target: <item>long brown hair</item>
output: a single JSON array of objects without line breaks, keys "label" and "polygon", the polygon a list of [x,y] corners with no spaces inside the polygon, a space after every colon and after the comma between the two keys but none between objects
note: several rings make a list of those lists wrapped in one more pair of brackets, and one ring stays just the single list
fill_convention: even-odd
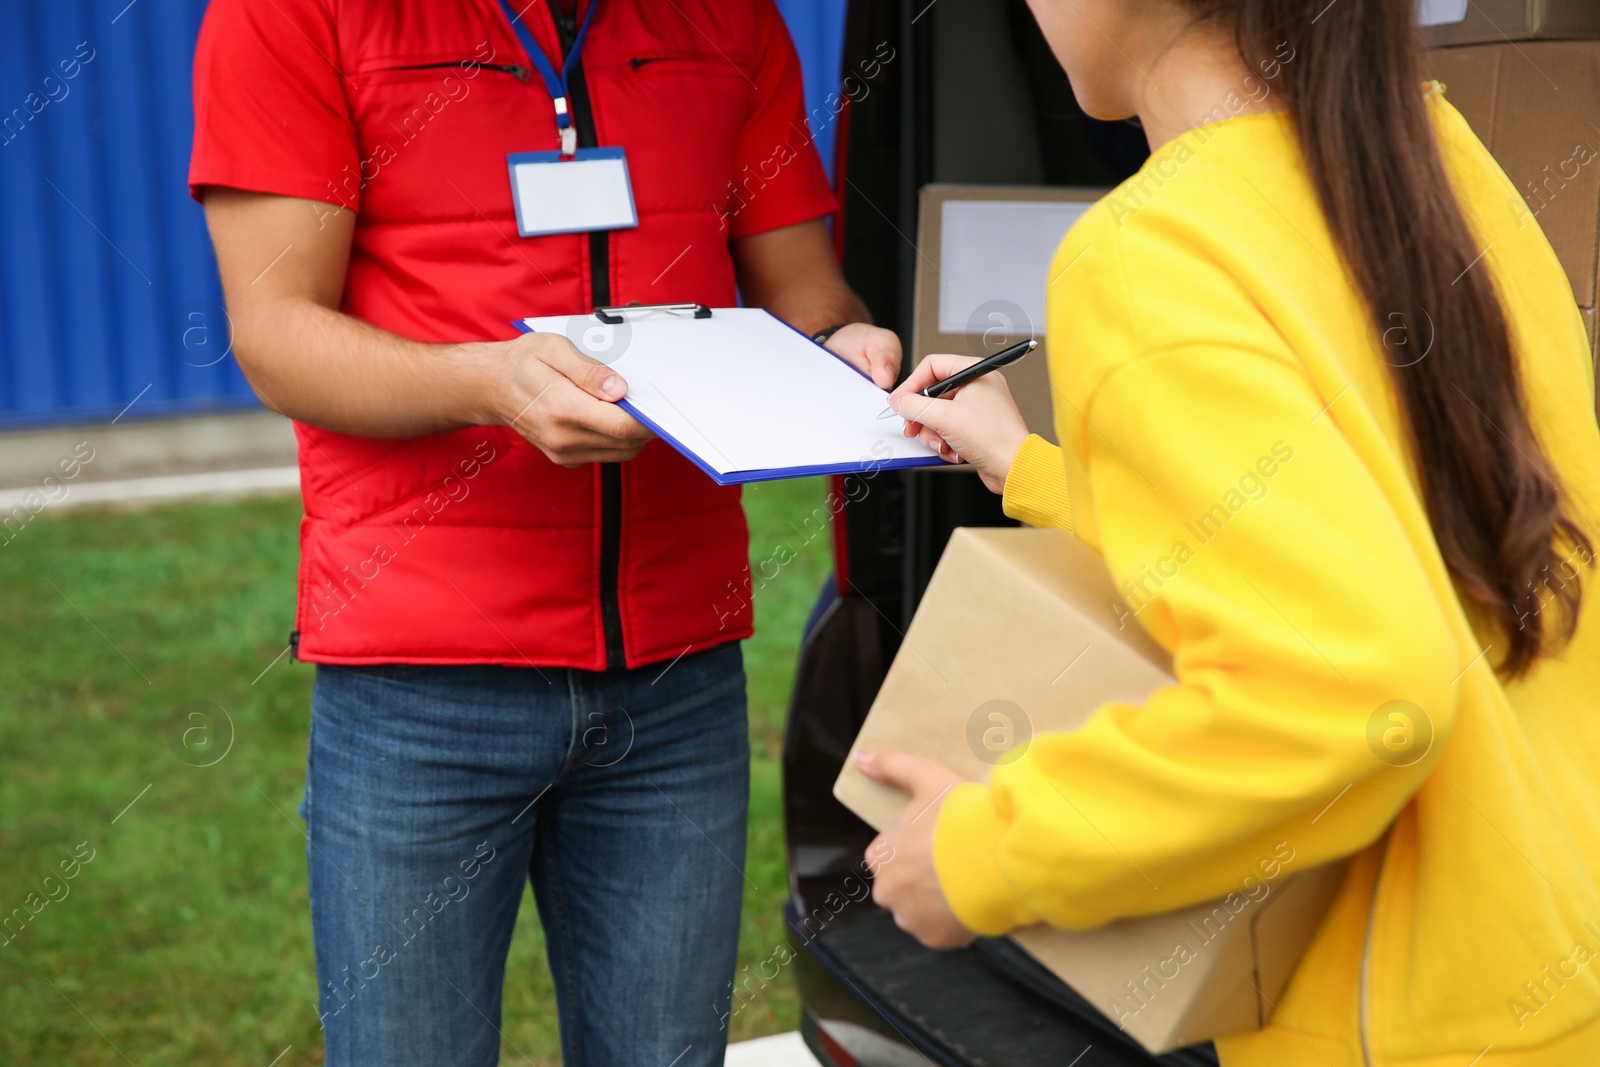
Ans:
[{"label": "long brown hair", "polygon": [[1203,19],[1226,18],[1236,32],[1241,55],[1253,70],[1273,72],[1272,84],[1292,122],[1330,229],[1386,348],[1434,536],[1461,596],[1497,624],[1509,646],[1499,658],[1500,673],[1512,678],[1526,673],[1536,659],[1572,637],[1583,595],[1575,566],[1568,578],[1563,548],[1586,564],[1594,559],[1591,541],[1564,510],[1563,493],[1531,427],[1509,329],[1487,264],[1451,187],[1422,92],[1413,0],[1193,0]]}]

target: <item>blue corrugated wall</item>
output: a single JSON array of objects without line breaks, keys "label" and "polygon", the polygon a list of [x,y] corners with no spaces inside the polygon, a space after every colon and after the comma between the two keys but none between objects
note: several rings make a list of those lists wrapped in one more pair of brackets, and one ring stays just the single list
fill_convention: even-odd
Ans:
[{"label": "blue corrugated wall", "polygon": [[[777,5],[786,22],[802,62],[808,115],[832,113],[823,105],[829,94],[840,92],[841,67],[847,0],[777,0]],[[815,130],[817,146],[829,175],[833,176],[835,130],[831,121],[828,128]]]},{"label": "blue corrugated wall", "polygon": [[[255,406],[248,384],[227,352],[227,333],[216,272],[200,209],[188,198],[185,179],[192,127],[189,69],[205,0],[0,0],[0,267],[0,428],[59,422],[158,416]],[[808,105],[815,106],[836,89],[846,0],[779,0],[804,64]],[[831,168],[832,138],[824,135],[818,145]]]},{"label": "blue corrugated wall", "polygon": [[6,0],[6,31],[0,34],[0,311],[0,422],[6,425],[110,417],[139,396],[130,417],[254,404],[248,387],[227,351],[219,289],[200,211],[187,198],[185,178],[191,126],[189,71],[202,0],[146,0],[106,2]]}]

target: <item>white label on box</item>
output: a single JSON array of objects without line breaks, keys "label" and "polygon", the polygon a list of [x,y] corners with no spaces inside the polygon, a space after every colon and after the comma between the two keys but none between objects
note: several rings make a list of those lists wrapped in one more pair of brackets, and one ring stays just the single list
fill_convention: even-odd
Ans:
[{"label": "white label on box", "polygon": [[1419,21],[1422,26],[1431,26],[1455,24],[1465,21],[1469,6],[1469,0],[1418,0],[1419,12]]},{"label": "white label on box", "polygon": [[941,219],[939,331],[945,334],[984,334],[991,331],[1010,337],[1042,336],[1045,329],[1045,300],[1049,268],[1055,252],[1066,233],[1090,206],[1089,202],[1051,201],[949,201],[944,202]]}]

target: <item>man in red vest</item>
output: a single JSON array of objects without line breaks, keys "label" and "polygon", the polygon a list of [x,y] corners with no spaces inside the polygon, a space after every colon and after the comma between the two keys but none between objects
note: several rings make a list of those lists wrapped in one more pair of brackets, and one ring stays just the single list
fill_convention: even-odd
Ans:
[{"label": "man in red vest", "polygon": [[304,805],[322,1023],[330,1067],[496,1063],[504,963],[524,883],[532,880],[554,978],[566,1062],[598,1066],[721,1064],[739,928],[748,780],[744,682],[738,641],[749,635],[747,536],[737,489],[719,487],[615,405],[628,384],[559,335],[516,335],[508,320],[638,302],[763,306],[888,386],[899,368],[898,340],[873,326],[834,264],[824,218],[836,209],[805,126],[798,61],[772,0],[516,0],[212,0],[196,53],[192,193],[204,203],[233,323],[236,356],[264,404],[296,420],[304,502],[296,654],[317,664]]}]

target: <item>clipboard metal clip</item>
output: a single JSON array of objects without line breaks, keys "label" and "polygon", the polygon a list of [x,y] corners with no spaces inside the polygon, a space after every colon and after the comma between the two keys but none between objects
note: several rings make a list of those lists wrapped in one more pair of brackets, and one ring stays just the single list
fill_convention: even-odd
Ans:
[{"label": "clipboard metal clip", "polygon": [[594,313],[599,322],[609,325],[621,325],[625,320],[624,315],[635,314],[658,313],[681,315],[691,314],[694,319],[704,319],[712,317],[712,311],[707,305],[694,303],[677,303],[646,305],[634,303],[620,306],[596,307]]}]

